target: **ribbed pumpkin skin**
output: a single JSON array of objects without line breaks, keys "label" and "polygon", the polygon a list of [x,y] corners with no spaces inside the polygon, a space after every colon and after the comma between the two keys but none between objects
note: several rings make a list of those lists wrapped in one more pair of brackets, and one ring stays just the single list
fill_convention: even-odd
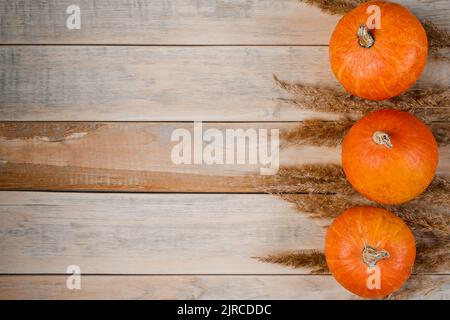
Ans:
[{"label": "ribbed pumpkin skin", "polygon": [[[342,148],[342,163],[344,171],[348,180],[355,189],[369,199],[384,204],[398,204],[411,200],[423,192],[432,181],[438,164],[438,146],[430,130],[422,121],[406,112],[390,109],[386,109],[370,113],[354,124],[345,137]],[[392,143],[392,148],[377,144],[373,141],[372,136],[375,131],[383,131],[389,135]]]},{"label": "ribbed pumpkin skin", "polygon": [[[411,231],[402,220],[393,214],[383,209],[368,206],[350,208],[336,218],[329,227],[326,238],[326,260],[332,274],[341,285],[353,293],[366,298],[381,298],[399,289],[408,278],[412,270],[415,261],[416,249],[414,237]],[[385,250],[390,253],[388,258],[378,261],[376,265],[380,268],[381,285],[379,289],[369,289],[367,285],[368,274],[367,270],[368,266],[362,261],[362,252],[366,244],[380,250]]]},{"label": "ribbed pumpkin skin", "polygon": [[[416,82],[426,64],[428,47],[428,40],[424,29],[419,20],[405,8],[398,4],[379,1],[374,1],[359,6],[345,15],[338,23],[330,39],[329,48],[330,61],[333,72],[338,80],[348,92],[360,97],[372,100],[383,100],[399,95]],[[369,5],[378,5],[381,10],[381,29],[370,30],[375,39],[374,45],[369,48],[361,47],[358,42],[357,31],[359,26],[366,23],[370,14],[366,13]]]}]

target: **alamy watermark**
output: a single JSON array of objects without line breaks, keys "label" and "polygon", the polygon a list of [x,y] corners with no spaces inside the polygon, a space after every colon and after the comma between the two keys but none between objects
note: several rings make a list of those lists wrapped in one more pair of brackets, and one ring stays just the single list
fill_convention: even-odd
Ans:
[{"label": "alamy watermark", "polygon": [[74,4],[71,5],[66,8],[66,14],[70,15],[69,16],[66,21],[66,25],[67,29],[72,30],[80,30],[81,28],[81,10],[79,6]]},{"label": "alamy watermark", "polygon": [[202,122],[194,122],[194,126],[193,133],[189,130],[185,128],[179,128],[174,130],[171,135],[171,142],[179,142],[172,148],[171,155],[171,159],[174,164],[179,165],[203,164],[206,165],[222,164],[231,165],[242,165],[246,164],[255,165],[260,165],[260,174],[265,175],[273,175],[277,173],[279,168],[279,129],[251,128],[245,129],[230,129],[220,130],[216,128],[210,128],[204,131]]},{"label": "alamy watermark", "polygon": [[66,268],[66,273],[71,275],[67,278],[66,283],[66,285],[67,289],[72,290],[80,290],[81,288],[81,268],[77,265],[71,265]]},{"label": "alamy watermark", "polygon": [[369,290],[372,290],[377,289],[377,290],[381,289],[381,272],[380,267],[375,265],[376,266],[371,267],[367,267],[367,274],[369,275],[366,282],[366,285]]},{"label": "alamy watermark", "polygon": [[377,5],[371,5],[367,7],[366,13],[371,14],[368,18],[366,22],[366,24],[368,29],[381,29],[381,10],[379,6]]}]

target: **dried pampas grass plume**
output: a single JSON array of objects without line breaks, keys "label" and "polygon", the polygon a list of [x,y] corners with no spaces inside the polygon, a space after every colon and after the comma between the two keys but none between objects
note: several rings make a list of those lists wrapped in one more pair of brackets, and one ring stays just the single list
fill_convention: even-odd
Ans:
[{"label": "dried pampas grass plume", "polygon": [[450,47],[450,36],[448,32],[439,28],[429,20],[423,21],[423,25],[427,34],[429,45],[429,50],[432,55],[436,58],[442,58],[449,59],[440,53],[439,50]]},{"label": "dried pampas grass plume", "polygon": [[286,132],[281,135],[282,141],[283,139],[282,147],[294,145],[308,145],[319,146],[334,147],[340,145],[349,129],[350,129],[354,123],[354,121],[346,116],[343,120],[335,121],[306,120],[300,123],[298,127],[292,130]]},{"label": "dried pampas grass plume", "polygon": [[[356,121],[353,120],[348,117],[344,117],[342,120],[332,121],[310,120],[306,120],[300,123],[296,128],[282,133],[281,138],[282,141],[281,146],[283,148],[298,145],[298,146],[303,145],[333,147],[341,145],[347,133]],[[431,123],[429,126],[439,146],[442,147],[448,145],[450,141],[450,135],[447,133],[450,132],[450,123]]]},{"label": "dried pampas grass plume", "polygon": [[[278,195],[287,200],[293,199],[297,196],[304,198],[307,196],[315,197],[319,194],[326,196],[321,203],[326,203],[325,198],[329,195],[334,195],[333,203],[339,203],[342,199],[338,196],[345,195],[345,201],[349,202],[353,205],[371,204],[371,202],[358,194],[349,183],[341,166],[336,164],[308,164],[308,165],[285,167],[280,168],[277,174],[272,176],[260,176],[254,186],[257,191]],[[450,208],[450,180],[448,176],[436,176],[426,190],[417,198],[403,205],[397,206],[383,206],[389,210],[395,210],[399,208],[403,208],[410,211],[414,210],[424,212],[429,209],[444,208],[444,211]],[[310,195],[301,194],[301,196],[296,193],[309,193]]]},{"label": "dried pampas grass plume", "polygon": [[[321,194],[296,194],[279,192],[285,189],[293,190],[302,189],[301,184],[290,180],[287,184],[288,188],[283,187],[286,173],[281,173],[280,179],[281,183],[273,188],[271,193],[276,194],[282,199],[295,205],[298,212],[305,213],[314,218],[333,219],[347,209],[355,206],[368,205],[380,207],[392,212],[404,220],[407,225],[421,238],[445,238],[450,237],[450,182],[447,177],[436,177],[424,193],[418,198],[405,204],[396,206],[377,204],[363,197],[354,191],[347,181],[343,172],[337,165],[311,165],[306,168],[295,169],[298,174],[302,179],[306,179],[310,185],[319,182],[318,186],[312,186],[308,189],[319,190]],[[326,171],[333,172],[333,176],[325,176]],[[304,176],[304,171],[309,169],[312,173]],[[314,177],[309,179],[305,176]],[[333,189],[328,189],[331,185]],[[290,172],[294,169],[290,168]]]},{"label": "dried pampas grass plume", "polygon": [[441,287],[445,285],[445,281],[438,277],[432,277],[425,275],[416,275],[411,277],[410,277],[403,287],[398,291],[386,297],[386,300],[394,300],[417,299],[422,299],[432,292],[435,291],[439,291]]},{"label": "dried pampas grass plume", "polygon": [[[347,209],[355,206],[370,205],[381,207],[392,212],[403,219],[412,230],[415,235],[417,244],[417,259],[415,268],[416,272],[434,272],[445,267],[450,261],[450,248],[449,244],[450,236],[450,182],[448,177],[436,177],[426,191],[418,198],[408,203],[397,206],[385,206],[374,203],[358,194],[353,190],[347,181],[341,167],[337,165],[329,164],[325,165],[310,165],[299,167],[282,168],[274,179],[262,188],[268,193],[275,194],[282,199],[295,205],[296,210],[313,218],[324,219],[329,222]],[[273,255],[259,259],[265,262],[277,263],[292,267],[298,266],[303,267],[308,267],[303,260],[307,257],[306,252],[301,251],[301,256],[294,252]],[[308,192],[308,194],[297,194],[300,192]]]},{"label": "dried pampas grass plume", "polygon": [[431,125],[430,123],[430,128],[439,146],[443,147],[444,146],[448,145],[450,141],[450,123],[432,123]]},{"label": "dried pampas grass plume", "polygon": [[303,109],[322,112],[351,113],[360,114],[368,111],[372,109],[371,105],[360,104],[353,102],[351,96],[342,90],[339,90],[335,88],[301,84],[302,83],[289,83],[280,79],[275,75],[272,76],[277,85],[288,93],[293,95],[295,98],[280,98],[281,101],[285,101]]},{"label": "dried pampas grass plume", "polygon": [[[412,230],[415,236],[417,245],[417,255],[414,270],[415,273],[433,273],[443,269],[450,269],[450,216],[448,213],[444,214],[436,214],[432,208],[411,209],[407,206],[396,207],[395,210],[391,208],[384,206],[385,209],[389,210],[402,218],[405,222]],[[327,219],[329,222],[345,210],[352,207],[360,205],[374,205],[380,207],[384,207],[373,203],[361,197],[341,195],[337,196],[315,195],[280,195],[283,199],[295,204],[298,212],[305,213],[314,218]],[[313,251],[306,251],[282,253],[261,258],[258,259],[264,262],[280,264],[286,266],[294,268],[309,268],[313,269],[312,273],[317,273],[317,251]],[[326,270],[322,265],[321,270]],[[310,263],[307,259],[311,259]]]},{"label": "dried pampas grass plume", "polygon": [[351,195],[335,194],[331,196],[330,195],[308,194],[282,194],[278,197],[295,205],[298,212],[304,213],[313,218],[328,219],[330,220],[335,218],[345,210],[355,206],[368,205],[370,201],[356,195]]},{"label": "dried pampas grass plume", "polygon": [[304,213],[313,218],[329,219],[333,219],[347,209],[357,206],[370,205],[383,208],[399,216],[414,232],[418,238],[425,239],[445,239],[450,237],[450,214],[447,212],[441,212],[441,207],[421,202],[401,205],[399,206],[387,206],[374,203],[356,194],[352,195],[348,194],[323,195],[305,194],[282,194],[278,197],[295,205],[298,212]]},{"label": "dried pampas grass plume", "polygon": [[357,7],[358,5],[368,1],[369,0],[299,0],[299,2],[304,3],[315,6],[321,9],[323,12],[334,15],[339,14],[344,14],[353,9]]},{"label": "dried pampas grass plume", "polygon": [[[290,252],[279,254],[271,255],[264,257],[256,257],[260,262],[271,263],[294,268],[308,268],[312,270],[310,274],[327,274],[330,272],[326,263],[325,253],[313,250],[302,250],[300,251]],[[427,296],[431,292],[437,290],[446,283],[441,279],[424,275],[412,275],[401,289],[385,298],[388,300],[398,300],[414,298]],[[419,253],[418,257],[425,256],[432,261],[436,259],[435,256],[428,256],[422,252],[418,251]],[[416,268],[416,272],[430,272],[431,268],[421,270]],[[441,257],[448,265],[448,255],[445,257]],[[416,261],[416,264],[424,265],[423,261]],[[432,263],[432,265],[439,265],[439,263]],[[428,264],[428,261],[424,263]]]},{"label": "dried pampas grass plume", "polygon": [[288,167],[280,168],[277,174],[272,176],[259,176],[254,188],[258,191],[273,194],[300,193],[338,193],[351,194],[355,192],[347,182],[341,166],[334,164],[326,164],[318,165],[306,165],[299,167]]},{"label": "dried pampas grass plume", "polygon": [[450,240],[448,237],[445,239],[437,239],[433,242],[427,243],[424,241],[418,243],[416,249],[416,258],[414,270],[415,273],[434,273],[438,272],[443,269],[448,270],[450,267]]},{"label": "dried pampas grass plume", "polygon": [[440,207],[448,209],[450,208],[450,177],[446,176],[436,176],[425,192],[416,199],[409,203],[412,204],[419,204],[421,203],[430,206]]},{"label": "dried pampas grass plume", "polygon": [[[294,97],[279,99],[298,107],[314,111],[339,113],[347,115],[343,120],[326,123],[315,120],[306,121],[297,128],[284,134],[285,145],[305,144],[329,146],[338,146],[355,119],[371,111],[387,108],[393,108],[412,113],[429,123],[439,145],[444,146],[449,144],[449,126],[445,123],[430,123],[434,121],[447,121],[450,116],[450,88],[442,87],[409,90],[400,96],[384,101],[377,102],[360,99],[334,87],[325,87],[301,84],[293,84],[280,80],[274,75],[275,83]],[[275,178],[262,188],[269,193],[276,194],[283,199],[294,204],[297,210],[314,218],[321,218],[329,221],[348,208],[359,205],[377,205],[355,193],[346,180],[342,170],[336,165],[321,165],[298,168],[286,168],[281,170]],[[381,206],[397,214],[413,229],[417,243],[417,254],[415,272],[429,273],[449,268],[450,260],[450,216],[448,210],[450,206],[450,184],[447,178],[436,177],[425,193],[415,200],[407,204],[399,206]],[[296,251],[272,255],[258,259],[265,262],[275,263],[296,268],[305,267],[312,269],[312,273],[328,272],[324,254],[313,250]],[[421,276],[411,278],[404,288],[390,296],[389,299],[404,299],[419,294],[425,295],[437,287],[439,281]],[[440,53],[441,49],[450,47],[450,37],[446,31],[440,29],[430,21],[424,21],[424,25],[430,45],[430,53],[437,58],[447,58]],[[367,0],[298,0],[316,7],[329,14],[344,14]],[[325,194],[291,194],[296,192],[316,192]],[[331,171],[333,176],[327,176]]]},{"label": "dried pampas grass plume", "polygon": [[440,29],[432,22],[426,19],[423,23],[425,29],[428,37],[429,45],[433,48],[440,49],[448,47],[450,47],[450,36],[448,32],[444,30]]},{"label": "dried pampas grass plume", "polygon": [[439,212],[439,210],[425,205],[414,205],[407,204],[395,207],[389,206],[381,206],[384,208],[400,217],[413,231],[418,238],[427,239],[433,239],[446,238],[450,236],[450,214]]},{"label": "dried pampas grass plume", "polygon": [[301,250],[299,251],[282,253],[273,255],[269,255],[265,257],[254,257],[262,262],[269,263],[277,264],[294,268],[305,268],[312,269],[311,274],[318,274],[329,273],[329,271],[325,257],[325,253],[314,250]]},{"label": "dried pampas grass plume", "polygon": [[359,117],[372,111],[388,108],[392,108],[412,113],[421,118],[426,122],[437,121],[441,120],[446,122],[450,116],[450,88],[439,87],[423,89],[412,89],[407,91],[401,95],[384,101],[373,101],[362,99],[344,92],[343,90],[329,87],[323,87],[298,83],[292,84],[280,79],[274,74],[273,79],[278,86],[293,96],[292,98],[280,98],[279,100],[289,103],[297,107],[314,111],[341,113],[355,117]]}]

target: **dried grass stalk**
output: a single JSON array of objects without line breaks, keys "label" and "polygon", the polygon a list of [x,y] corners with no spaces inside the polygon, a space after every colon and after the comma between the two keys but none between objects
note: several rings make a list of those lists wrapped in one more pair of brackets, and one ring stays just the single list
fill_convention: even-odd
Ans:
[{"label": "dried grass stalk", "polygon": [[[440,270],[450,268],[450,214],[436,214],[432,208],[413,209],[407,205],[394,208],[384,207],[400,217],[410,226],[415,235],[417,246],[417,254],[414,271],[416,273],[434,273]],[[283,199],[295,204],[299,212],[306,213],[315,218],[329,219],[333,219],[345,210],[354,206],[371,204],[369,201],[361,197],[341,195],[337,196],[315,195],[280,195]],[[309,265],[305,260],[315,258],[303,252],[299,254],[295,252],[291,253],[281,253],[277,255],[273,255],[259,259],[265,262],[276,263],[295,268],[304,267],[319,268],[312,259]],[[375,204],[371,203],[373,205],[380,206]]]},{"label": "dried grass stalk", "polygon": [[279,197],[295,205],[298,212],[307,213],[311,218],[333,219],[347,209],[357,206],[370,204],[370,201],[356,195],[348,195],[336,194],[331,196],[329,195],[307,194],[281,194]]},{"label": "dried grass stalk", "polygon": [[280,88],[293,95],[296,98],[288,99],[279,99],[292,104],[298,107],[314,111],[327,112],[350,113],[360,114],[371,110],[372,106],[368,105],[355,103],[350,95],[342,90],[329,87],[322,87],[311,85],[307,85],[299,83],[292,84],[280,79],[275,75],[272,76],[275,82]]},{"label": "dried grass stalk", "polygon": [[258,176],[255,182],[255,189],[259,191],[272,194],[293,193],[336,193],[353,194],[354,191],[346,180],[345,175],[341,166],[334,164],[325,164],[321,165],[306,165],[299,167],[289,167],[281,168],[276,175],[270,176]]},{"label": "dried grass stalk", "polygon": [[[340,165],[327,165],[310,165],[297,168],[287,168],[281,169],[271,188],[264,187],[268,193],[276,194],[282,199],[294,204],[298,212],[305,213],[314,218],[331,220],[348,208],[361,205],[373,205],[387,209],[403,219],[408,226],[413,230],[417,243],[417,256],[415,272],[434,272],[447,266],[450,261],[449,241],[450,237],[450,182],[447,177],[436,177],[423,195],[416,199],[403,205],[395,206],[384,206],[371,202],[355,192],[348,183]],[[266,262],[278,263],[293,267],[297,265],[303,267],[307,266],[303,261],[307,256],[304,252],[300,256],[296,253],[282,253],[278,255],[262,258]],[[309,192],[309,194],[293,194],[288,192],[303,192]],[[310,194],[317,191],[324,194]],[[297,263],[296,258],[301,258]]]},{"label": "dried grass stalk", "polygon": [[384,208],[402,218],[405,223],[413,230],[417,237],[430,239],[431,238],[448,237],[450,234],[450,214],[443,213],[431,207],[428,207],[424,205],[414,205],[407,204],[395,207],[391,206],[384,206]]},{"label": "dried grass stalk", "polygon": [[[352,96],[338,89],[300,84],[290,84],[273,76],[277,85],[295,96],[289,99],[280,99],[296,106],[315,111],[362,115],[375,110],[386,108],[393,108],[410,112],[428,122],[439,120],[447,121],[450,115],[450,88],[434,88],[410,90],[398,97],[379,102],[369,101]],[[283,168],[269,186],[264,186],[266,192],[278,194],[283,199],[295,204],[298,211],[307,213],[313,217],[330,219],[335,217],[347,208],[371,202],[355,194],[346,181],[342,171],[336,166],[322,165],[299,168]],[[424,194],[419,198],[405,205],[396,207],[384,206],[399,216],[412,228],[417,240],[417,255],[415,272],[435,272],[443,267],[448,268],[450,263],[449,227],[450,223],[448,211],[450,204],[449,180],[443,178],[436,178]],[[325,124],[315,120],[303,123],[299,128],[285,134],[284,138],[287,144],[304,144],[334,146],[340,144],[352,122],[348,117],[341,121]],[[307,267],[314,269],[313,273],[328,271],[324,254],[313,250],[299,251],[259,258],[261,261],[280,264],[296,268]],[[366,0],[298,0],[318,7],[329,14],[344,14]],[[447,32],[440,29],[427,20],[424,24],[430,44],[430,51],[434,56],[441,57],[439,50],[450,46],[450,38]],[[424,294],[436,287],[437,282],[421,277],[416,277],[411,279],[403,289],[388,298],[395,299],[403,299],[418,293]],[[440,146],[447,145],[449,141],[447,124],[432,124],[433,132]],[[332,192],[333,196],[307,194],[309,195],[282,194],[285,192]],[[445,208],[442,213],[436,207]]]},{"label": "dried grass stalk", "polygon": [[344,14],[358,6],[360,4],[369,1],[367,0],[299,0],[299,2],[306,3],[320,8],[323,12],[334,15],[339,14]]},{"label": "dried grass stalk", "polygon": [[450,123],[433,123],[431,124],[430,125],[430,129],[431,129],[436,140],[439,146],[443,147],[444,146],[448,145],[450,141]]},{"label": "dried grass stalk", "polygon": [[355,122],[347,117],[338,121],[333,121],[307,120],[300,123],[298,127],[293,130],[286,132],[281,135],[283,142],[282,147],[293,145],[308,145],[332,147],[340,145],[348,131]]},{"label": "dried grass stalk", "polygon": [[[341,145],[345,136],[355,122],[355,121],[345,116],[342,120],[334,121],[306,120],[300,123],[295,129],[282,133],[281,137],[283,141],[281,145],[282,148],[296,145],[307,145],[333,147]],[[443,147],[449,144],[450,140],[450,123],[432,123],[429,125],[439,146]]]},{"label": "dried grass stalk", "polygon": [[425,20],[423,23],[425,29],[428,37],[429,45],[434,48],[442,49],[443,48],[450,47],[450,36],[448,32],[444,30],[438,28],[435,24],[428,20]]},{"label": "dried grass stalk", "polygon": [[450,116],[450,88],[439,87],[423,89],[412,89],[397,97],[382,101],[372,101],[359,98],[351,95],[340,89],[301,84],[300,83],[292,84],[279,79],[275,74],[273,77],[276,84],[285,91],[293,95],[293,98],[279,98],[284,101],[300,108],[315,111],[362,115],[372,111],[388,108],[392,108],[412,113],[421,118],[426,122],[442,120],[447,121]]},{"label": "dried grass stalk", "polygon": [[[258,179],[255,183],[255,189],[259,191],[271,194],[305,193],[316,194],[350,195],[352,200],[360,203],[363,198],[359,196],[346,179],[345,174],[341,166],[336,164],[310,164],[297,167],[282,167],[275,176],[258,176]],[[448,176],[436,176],[424,193],[417,198],[402,206],[391,206],[392,210],[395,208],[413,208],[423,209],[430,208],[450,208],[450,180]],[[349,197],[345,198],[348,202]]]},{"label": "dried grass stalk", "polygon": [[[380,207],[392,212],[404,220],[407,225],[412,229],[418,238],[428,239],[444,239],[450,236],[450,214],[447,212],[441,212],[440,207],[436,208],[419,202],[419,204],[408,204],[397,206],[385,206],[374,203],[358,195],[315,195],[309,194],[305,195],[285,194],[279,195],[282,199],[294,204],[299,212],[305,213],[314,218],[328,219],[332,219],[336,217],[345,210],[355,206],[370,205]],[[445,211],[449,207],[445,207]]]},{"label": "dried grass stalk", "polygon": [[435,273],[440,271],[444,269],[448,270],[450,267],[450,243],[448,238],[444,239],[437,239],[433,242],[428,243],[423,240],[417,243],[416,252],[416,259],[415,263],[414,272],[419,273]]},{"label": "dried grass stalk", "polygon": [[329,273],[329,271],[325,257],[325,253],[314,250],[301,250],[294,252],[289,252],[272,255],[269,255],[265,257],[257,257],[255,258],[262,262],[278,264],[294,268],[307,268],[312,269],[311,274],[318,274]]},{"label": "dried grass stalk", "polygon": [[426,296],[431,292],[437,290],[444,284],[441,279],[432,278],[427,276],[415,276],[410,278],[409,278],[405,285],[398,291],[390,295],[385,299],[390,300],[395,300],[416,299],[420,299]]},{"label": "dried grass stalk", "polygon": [[409,201],[409,205],[421,205],[427,206],[440,207],[448,209],[450,208],[450,177],[446,176],[435,176],[433,180],[424,193],[423,193],[417,198],[410,202]]},{"label": "dried grass stalk", "polygon": [[[419,237],[429,238],[432,233],[436,237],[450,237],[450,182],[447,177],[436,177],[426,191],[418,198],[405,204],[396,206],[383,205],[372,202],[358,194],[354,191],[345,179],[343,172],[339,171],[337,166],[327,165],[334,170],[334,176],[327,178],[329,183],[324,183],[321,176],[326,170],[327,166],[319,165],[306,167],[313,173],[309,175],[315,178],[306,182],[313,186],[314,181],[322,181],[320,187],[315,189],[320,189],[324,194],[287,194],[278,191],[286,189],[292,190],[302,188],[295,182],[291,181],[287,184],[290,188],[286,188],[282,185],[273,188],[278,192],[270,192],[277,195],[282,199],[294,204],[299,212],[307,213],[314,218],[324,218],[329,219],[334,218],[347,209],[355,206],[366,205],[378,206],[394,213],[401,218],[416,232]],[[339,188],[325,190],[331,183]],[[284,175],[282,172],[280,179],[284,181]],[[302,169],[298,169],[297,172],[302,172]],[[309,189],[314,189],[311,185]]]},{"label": "dried grass stalk", "polygon": [[430,54],[436,58],[442,58],[449,59],[440,53],[440,50],[446,48],[450,47],[450,36],[448,32],[439,28],[429,20],[422,21],[424,27],[427,34],[429,45],[429,50]]},{"label": "dried grass stalk", "polygon": [[[424,207],[421,209],[413,208],[406,206],[396,207],[393,209],[388,207],[384,207],[400,217],[409,225],[414,232],[417,244],[417,256],[415,266],[415,272],[424,273],[431,273],[441,269],[450,267],[450,247],[449,242],[450,232],[449,228],[450,224],[450,214],[438,214],[431,208]],[[304,212],[315,218],[332,219],[347,209],[356,206],[369,204],[366,199],[342,195],[338,196],[310,195],[286,195],[281,198],[295,204],[299,212]]]},{"label": "dried grass stalk", "polygon": [[[308,268],[312,274],[318,274],[329,273],[329,271],[324,253],[316,250],[299,250],[301,251],[287,252],[269,255],[264,257],[255,257],[261,262],[277,264],[293,268]],[[417,244],[417,255],[415,264],[414,273],[435,273],[444,268],[446,269],[450,267],[450,246],[449,242],[444,242],[429,244],[425,244],[423,241]]]}]

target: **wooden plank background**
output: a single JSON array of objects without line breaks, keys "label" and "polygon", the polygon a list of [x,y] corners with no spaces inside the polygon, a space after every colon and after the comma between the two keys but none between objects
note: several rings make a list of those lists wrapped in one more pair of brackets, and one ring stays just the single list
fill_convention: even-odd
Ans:
[{"label": "wooden plank background", "polygon": [[[315,46],[287,47],[229,47],[146,47],[26,46],[0,47],[0,74],[2,78],[0,89],[0,119],[11,121],[227,121],[298,121],[313,117],[328,120],[336,119],[338,115],[316,114],[293,107],[279,100],[288,96],[274,84],[272,75],[276,74],[281,78],[288,81],[339,87],[328,64],[328,48]],[[450,65],[444,60],[430,59],[416,87],[450,86]]]},{"label": "wooden plank background", "polygon": [[[192,121],[203,121],[204,129],[277,128],[283,133],[291,130],[307,119],[338,120],[344,115],[306,111],[279,100],[288,96],[272,82],[273,73],[288,81],[340,88],[328,65],[328,39],[340,16],[325,14],[316,8],[294,0],[221,1],[165,0],[78,0],[82,15],[82,30],[66,30],[66,9],[74,1],[62,0],[0,0],[0,191],[0,299],[26,298],[37,299],[90,299],[94,298],[157,299],[177,298],[192,299],[353,299],[357,298],[338,285],[330,275],[311,275],[309,269],[297,269],[260,262],[255,257],[286,251],[304,249],[323,249],[327,220],[312,219],[278,197],[261,193],[258,165],[175,165],[170,161],[171,133],[177,128],[193,129]],[[415,293],[399,292],[394,298],[417,299],[449,299],[450,271],[443,267],[430,274],[415,274],[406,284]],[[340,147],[314,146],[305,144],[280,149],[280,165],[284,167],[306,164],[340,163]],[[400,1],[422,20],[429,20],[444,30],[450,31],[450,5],[446,0]],[[415,87],[450,86],[450,64],[448,60],[431,58]],[[66,267],[73,264],[80,265],[82,274],[82,290],[66,290]],[[450,148],[441,145],[438,175],[450,176]],[[440,121],[443,131],[449,123]]]},{"label": "wooden plank background", "polygon": [[[66,276],[19,275],[17,276],[0,276],[0,299],[19,299],[25,296],[31,299],[38,299],[44,297],[55,299],[229,299],[237,296],[241,299],[325,299],[333,300],[340,299],[355,299],[354,295],[344,290],[329,276],[294,275],[290,276],[265,275],[251,276],[148,276],[144,275],[136,276],[102,276],[88,275],[83,278],[82,290],[65,290]],[[422,275],[420,276],[412,276],[410,281],[405,285],[405,289],[391,298],[430,300],[443,299],[449,300],[450,281],[448,276],[430,275]],[[411,294],[407,294],[408,290],[413,289]],[[115,290],[104,290],[111,287]],[[422,289],[417,291],[417,286]]]},{"label": "wooden plank background", "polygon": [[321,221],[310,221],[305,215],[297,214],[288,204],[273,197],[260,194],[176,194],[169,197],[164,194],[109,194],[53,193],[50,199],[47,193],[21,192],[1,193],[0,212],[1,225],[0,248],[1,254],[0,273],[63,273],[69,264],[78,264],[84,274],[230,274],[307,273],[260,262],[253,258],[285,250],[306,249],[319,249],[323,247],[324,235]]},{"label": "wooden plank background", "polygon": [[[135,0],[79,0],[75,3],[82,8],[82,29],[71,33],[66,28],[66,8],[75,2],[70,0],[47,0],[43,1],[23,0],[1,0],[0,5],[0,15],[2,19],[2,43],[19,44],[137,44],[170,45],[327,45],[332,30],[340,17],[327,15],[314,8],[296,0],[182,0],[158,1]],[[450,23],[449,19],[450,9],[446,0],[402,0],[397,2],[403,4],[422,20],[430,20],[438,26],[446,30],[450,30]]]},{"label": "wooden plank background", "polygon": [[[0,190],[98,190],[170,192],[256,192],[266,178],[260,175],[260,165],[239,164],[174,164],[171,159],[172,148],[179,142],[171,142],[171,133],[178,128],[187,129],[193,137],[193,123],[142,123],[138,122],[126,123],[68,122],[37,122],[29,123],[5,122],[0,124],[0,157],[1,163]],[[307,144],[281,148],[279,156],[280,167],[298,166],[309,164],[341,163],[339,147],[312,146]],[[268,123],[202,123],[203,131],[213,128],[220,129],[225,137],[225,129],[281,129],[281,135],[298,127],[298,123],[285,122],[280,123],[270,122]],[[450,175],[450,145],[440,147],[440,160],[437,171],[438,175]],[[256,150],[261,142],[253,143],[247,140],[242,142]]]}]

